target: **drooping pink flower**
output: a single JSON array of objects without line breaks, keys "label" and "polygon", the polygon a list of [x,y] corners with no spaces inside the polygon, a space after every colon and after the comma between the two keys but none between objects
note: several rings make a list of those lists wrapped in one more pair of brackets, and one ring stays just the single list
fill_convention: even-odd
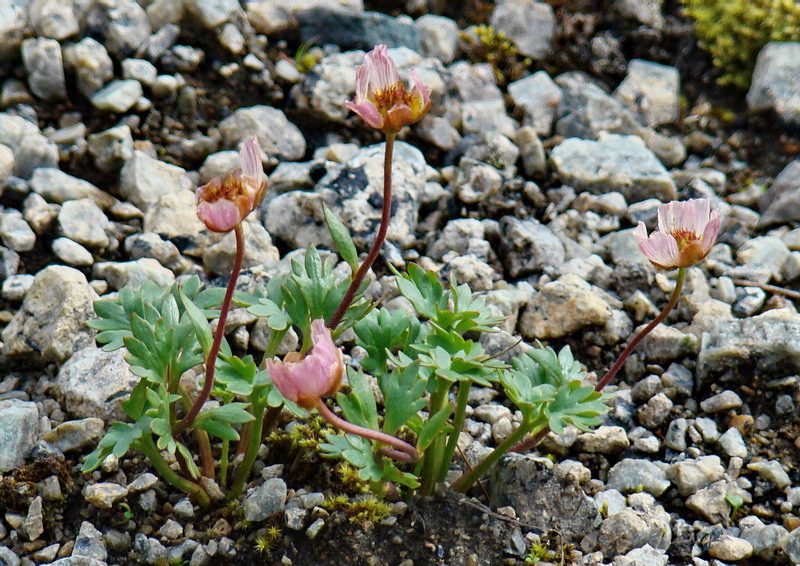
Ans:
[{"label": "drooping pink flower", "polygon": [[644,223],[640,221],[634,233],[639,249],[657,267],[669,270],[694,266],[707,256],[716,241],[721,223],[719,211],[711,212],[709,199],[693,199],[683,202],[675,201],[658,206],[658,229],[648,237]]},{"label": "drooping pink flower", "polygon": [[399,132],[403,126],[412,124],[420,120],[430,109],[430,91],[414,71],[409,72],[415,85],[409,90],[400,79],[395,63],[388,55],[386,45],[379,45],[366,55],[365,62],[356,69],[356,91],[354,101],[345,103],[347,107],[356,113],[371,127],[382,131],[387,134]]},{"label": "drooping pink flower", "polygon": [[266,367],[273,383],[284,397],[307,409],[313,408],[321,397],[336,393],[340,387],[344,369],[342,354],[340,349],[336,347],[324,320],[318,319],[311,322],[312,349],[303,357],[297,352],[288,353],[283,360],[266,360]]},{"label": "drooping pink flower", "polygon": [[217,232],[229,232],[259,205],[267,186],[267,181],[261,161],[261,151],[256,137],[254,136],[244,142],[239,153],[241,167],[223,178],[217,177],[197,189],[198,204],[196,216],[211,230]]}]

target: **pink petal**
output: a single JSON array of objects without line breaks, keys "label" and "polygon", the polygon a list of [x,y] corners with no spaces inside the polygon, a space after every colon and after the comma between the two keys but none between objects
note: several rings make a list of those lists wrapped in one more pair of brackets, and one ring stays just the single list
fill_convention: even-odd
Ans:
[{"label": "pink petal", "polygon": [[370,90],[370,70],[363,64],[356,68],[356,79],[355,102],[359,104],[367,100]]},{"label": "pink petal", "polygon": [[678,249],[676,240],[671,236],[663,232],[654,232],[647,240],[638,242],[640,250],[654,264],[665,269],[673,269],[678,266],[680,255]]},{"label": "pink petal", "polygon": [[384,119],[374,104],[366,100],[360,103],[356,102],[349,102],[345,103],[345,106],[357,114],[371,127],[377,129],[382,129],[384,124]]},{"label": "pink petal", "polygon": [[272,360],[267,360],[266,363],[267,370],[274,385],[285,398],[291,401],[296,402],[299,396],[299,385],[301,381],[297,379],[290,365],[294,365],[289,362],[285,362]]},{"label": "pink petal", "polygon": [[413,123],[411,109],[408,105],[402,104],[395,104],[388,112],[385,120],[384,131],[388,131],[399,132],[402,127],[411,123]]},{"label": "pink petal", "polygon": [[712,248],[716,242],[721,224],[721,219],[719,209],[712,212],[703,232],[702,247],[703,251],[707,253]]},{"label": "pink petal", "polygon": [[378,45],[366,55],[365,61],[365,65],[369,71],[370,83],[371,90],[383,90],[396,84],[399,80],[399,75],[395,64],[392,59],[388,56],[386,45]]},{"label": "pink petal", "polygon": [[261,150],[258,142],[256,136],[253,136],[244,142],[239,153],[242,174],[252,178],[259,186],[264,176],[264,173],[261,158]]},{"label": "pink petal", "polygon": [[197,216],[206,226],[210,230],[217,232],[228,232],[234,228],[242,219],[240,216],[239,210],[233,202],[224,199],[220,199],[214,202],[209,202],[204,200],[200,200],[197,207]]},{"label": "pink petal", "polygon": [[430,102],[430,96],[431,92],[429,88],[424,84],[418,75],[413,69],[409,73],[414,83],[413,90],[417,92],[421,95],[422,99],[422,103],[423,107],[428,105]]},{"label": "pink petal", "polygon": [[678,205],[678,201],[674,201],[658,206],[658,230],[662,232],[673,232],[676,226],[676,205]]}]

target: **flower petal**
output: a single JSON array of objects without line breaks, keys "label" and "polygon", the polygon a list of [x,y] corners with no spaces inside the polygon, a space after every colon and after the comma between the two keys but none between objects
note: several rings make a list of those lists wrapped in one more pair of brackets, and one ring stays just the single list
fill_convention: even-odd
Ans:
[{"label": "flower petal", "polygon": [[345,103],[345,106],[357,114],[371,127],[377,129],[382,129],[384,125],[384,119],[383,117],[373,103],[365,100],[361,103],[355,102],[349,102]]},{"label": "flower petal", "polygon": [[701,244],[704,251],[707,254],[716,243],[721,224],[721,219],[719,210],[711,212],[709,220],[703,231],[703,235]]},{"label": "flower petal", "polygon": [[378,45],[365,56],[365,67],[369,70],[370,86],[370,90],[383,90],[393,86],[399,81],[399,75],[394,61],[388,56],[386,45]]},{"label": "flower petal", "polygon": [[241,220],[239,208],[231,201],[224,199],[220,199],[213,202],[209,202],[204,200],[200,200],[197,207],[197,216],[206,226],[210,230],[216,232],[228,232],[234,228]]},{"label": "flower petal", "polygon": [[239,154],[242,173],[246,176],[250,177],[256,184],[260,184],[262,180],[265,176],[261,159],[261,150],[256,136],[252,136],[243,143]]},{"label": "flower petal", "polygon": [[680,257],[676,240],[671,235],[658,231],[652,234],[645,240],[636,240],[640,250],[652,263],[659,267],[666,269],[673,269],[678,267]]}]

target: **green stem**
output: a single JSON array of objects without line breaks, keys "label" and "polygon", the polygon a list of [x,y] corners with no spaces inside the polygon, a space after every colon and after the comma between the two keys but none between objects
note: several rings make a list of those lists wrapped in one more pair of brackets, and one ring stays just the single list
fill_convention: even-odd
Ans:
[{"label": "green stem", "polygon": [[229,447],[230,441],[226,439],[223,439],[220,457],[220,480],[219,485],[224,489],[227,483],[228,461]]},{"label": "green stem", "polygon": [[[595,391],[601,391],[617,374],[633,351],[644,338],[657,326],[664,321],[679,299],[686,276],[686,268],[679,268],[675,286],[668,302],[659,314],[643,329],[632,339],[606,374],[598,382],[595,387]],[[549,432],[549,427],[545,428],[511,448],[516,452],[526,452],[539,444]]]},{"label": "green stem", "polygon": [[210,499],[207,493],[197,484],[182,477],[171,469],[161,455],[157,447],[150,434],[145,434],[137,441],[136,446],[147,458],[162,478],[175,487],[186,493],[201,506],[206,507],[210,505]]},{"label": "green stem", "polygon": [[339,323],[352,303],[368,271],[377,257],[386,238],[391,215],[392,191],[392,162],[394,145],[396,134],[387,132],[386,137],[384,156],[384,177],[382,214],[379,229],[372,247],[367,256],[353,277],[346,293],[337,309],[327,324],[328,328],[334,329]]},{"label": "green stem", "polygon": [[441,461],[440,468],[436,481],[441,482],[445,480],[454,454],[457,446],[460,433],[463,427],[466,413],[466,408],[471,387],[470,383],[466,381],[460,381],[456,402],[456,406],[453,421],[453,425],[454,429],[450,435]]},{"label": "green stem", "polygon": [[476,466],[472,469],[458,478],[451,486],[452,491],[459,493],[466,493],[473,484],[493,465],[531,430],[532,426],[523,422],[517,429],[513,431],[510,435]]},{"label": "green stem", "polygon": [[[444,436],[438,433],[433,441],[424,452],[422,471],[420,479],[420,484],[419,493],[422,495],[429,495],[433,494],[438,475],[438,471],[441,464],[444,448]],[[430,396],[428,411],[431,418],[444,408],[448,400],[449,382],[443,381],[437,389]]]},{"label": "green stem", "polygon": [[234,229],[236,240],[236,254],[233,267],[228,284],[217,323],[217,327],[212,345],[205,361],[205,377],[203,389],[187,413],[173,428],[173,433],[179,433],[191,426],[202,407],[208,399],[213,387],[216,362],[219,353],[234,292],[240,271],[243,263],[245,248],[245,242],[243,229],[240,222]]},{"label": "green stem", "polygon": [[231,490],[228,494],[227,499],[229,501],[236,499],[241,493],[248,478],[253,465],[257,457],[259,449],[261,445],[261,436],[265,412],[263,406],[253,406],[253,412],[255,417],[255,421],[251,421],[250,438],[242,462],[236,472],[234,481]]}]

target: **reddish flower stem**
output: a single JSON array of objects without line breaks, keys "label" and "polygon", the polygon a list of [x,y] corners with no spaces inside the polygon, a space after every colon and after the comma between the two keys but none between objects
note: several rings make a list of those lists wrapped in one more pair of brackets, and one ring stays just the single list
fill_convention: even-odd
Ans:
[{"label": "reddish flower stem", "polygon": [[383,203],[380,226],[373,245],[364,261],[360,266],[353,278],[347,291],[339,306],[327,324],[328,328],[334,329],[339,323],[352,303],[368,271],[376,259],[386,238],[391,214],[392,194],[392,162],[394,145],[396,134],[386,133],[384,164]]},{"label": "reddish flower stem", "polygon": [[181,432],[191,426],[202,407],[208,399],[213,388],[216,361],[219,353],[234,292],[240,271],[243,263],[245,248],[244,234],[241,222],[235,226],[234,231],[236,239],[236,253],[234,263],[218,319],[215,335],[205,363],[205,372],[204,387],[185,416],[173,426],[173,434]]},{"label": "reddish flower stem", "polygon": [[345,420],[339,417],[327,407],[322,399],[318,399],[317,403],[315,406],[323,418],[335,427],[345,432],[353,434],[390,445],[392,448],[385,447],[381,448],[381,452],[387,456],[406,463],[414,463],[419,459],[419,455],[415,447],[395,437],[382,432],[356,425]]},{"label": "reddish flower stem", "polygon": [[[680,296],[686,276],[686,268],[679,268],[676,283],[668,303],[656,317],[632,339],[609,370],[595,386],[595,391],[601,391],[617,374],[633,351],[644,338],[657,326],[664,321],[676,304]],[[525,439],[512,447],[510,451],[519,452],[526,452],[540,443],[550,431],[548,426],[533,435]]]}]

